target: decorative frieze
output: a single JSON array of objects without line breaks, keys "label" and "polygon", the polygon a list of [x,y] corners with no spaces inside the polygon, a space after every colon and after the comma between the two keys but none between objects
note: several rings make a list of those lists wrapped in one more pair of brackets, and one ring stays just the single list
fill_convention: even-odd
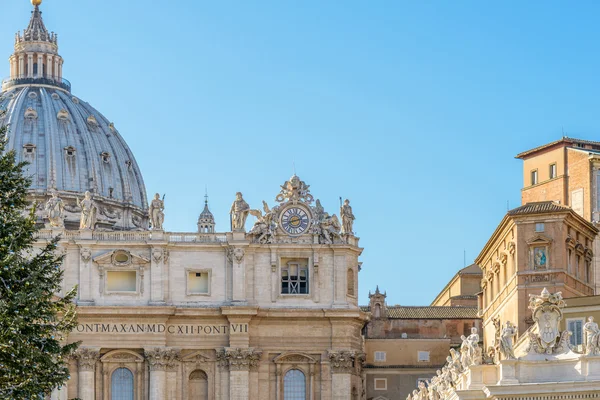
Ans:
[{"label": "decorative frieze", "polygon": [[99,351],[93,348],[81,347],[75,353],[75,357],[78,361],[80,370],[89,370],[93,371],[95,369],[95,365],[99,358]]},{"label": "decorative frieze", "polygon": [[150,367],[150,370],[159,371],[164,371],[171,368],[175,367],[178,360],[179,351],[175,349],[169,348],[155,348],[153,349],[145,350],[145,355]]},{"label": "decorative frieze", "polygon": [[254,348],[225,348],[217,352],[217,357],[218,365],[223,368],[228,368],[233,371],[246,371],[258,367],[262,355],[262,351]]}]

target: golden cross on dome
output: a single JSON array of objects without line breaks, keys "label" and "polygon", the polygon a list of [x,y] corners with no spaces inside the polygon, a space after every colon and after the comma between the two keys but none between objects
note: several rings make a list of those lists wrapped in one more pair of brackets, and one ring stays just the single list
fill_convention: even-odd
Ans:
[{"label": "golden cross on dome", "polygon": [[41,6],[42,0],[31,0],[32,5],[36,7],[38,7],[40,4]]}]

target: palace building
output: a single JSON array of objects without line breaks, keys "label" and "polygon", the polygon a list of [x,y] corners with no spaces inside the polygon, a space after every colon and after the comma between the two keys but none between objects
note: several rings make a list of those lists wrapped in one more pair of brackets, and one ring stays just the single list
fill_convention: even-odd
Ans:
[{"label": "palace building", "polygon": [[[66,386],[56,390],[51,399],[113,400],[272,399],[284,400],[359,399],[364,397],[363,365],[365,358],[361,333],[369,315],[358,307],[359,240],[352,231],[354,217],[348,201],[340,209],[338,215],[325,211],[306,183],[295,175],[265,195],[267,200],[261,207],[250,207],[239,192],[231,208],[232,224],[230,231],[215,232],[215,220],[207,205],[199,216],[197,232],[167,232],[162,229],[165,205],[159,194],[148,204],[142,173],[118,128],[92,106],[72,93],[71,85],[63,76],[63,59],[59,54],[57,35],[46,30],[40,9],[41,0],[35,0],[30,22],[24,32],[16,34],[14,52],[10,59],[10,77],[2,82],[0,108],[6,111],[0,123],[9,126],[9,148],[16,150],[18,161],[29,161],[28,173],[34,176],[29,198],[38,202],[39,243],[61,234],[59,249],[65,254],[63,291],[78,285],[78,326],[68,340],[83,342],[70,364],[71,377]],[[246,219],[251,214],[254,226],[246,233]]]}]

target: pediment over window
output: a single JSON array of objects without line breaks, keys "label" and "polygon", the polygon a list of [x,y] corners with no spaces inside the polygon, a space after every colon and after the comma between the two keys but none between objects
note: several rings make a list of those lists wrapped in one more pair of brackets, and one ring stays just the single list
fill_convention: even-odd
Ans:
[{"label": "pediment over window", "polygon": [[117,349],[119,350],[114,350],[109,352],[102,356],[100,360],[103,362],[117,362],[121,363],[130,362],[143,362],[144,358],[139,354],[133,351],[129,350],[123,350]]},{"label": "pediment over window", "polygon": [[212,362],[215,360],[210,357],[204,354],[205,351],[201,350],[199,351],[195,351],[189,354],[182,357],[180,361],[187,362],[192,362],[199,363]]},{"label": "pediment over window", "polygon": [[286,363],[304,363],[315,364],[317,361],[312,357],[308,355],[302,353],[292,352],[284,353],[274,358],[273,362],[277,364]]},{"label": "pediment over window", "polygon": [[130,252],[126,250],[113,250],[113,251],[100,255],[92,259],[94,262],[100,265],[127,266],[133,265],[134,266],[143,266],[150,263],[150,259],[144,257]]},{"label": "pediment over window", "polygon": [[531,245],[542,244],[549,244],[553,242],[552,238],[543,234],[538,234],[527,240],[527,244]]}]

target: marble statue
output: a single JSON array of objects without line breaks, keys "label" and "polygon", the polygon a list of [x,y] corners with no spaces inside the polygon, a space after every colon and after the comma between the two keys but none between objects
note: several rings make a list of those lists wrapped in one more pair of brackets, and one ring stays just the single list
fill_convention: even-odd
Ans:
[{"label": "marble statue", "polygon": [[461,363],[465,371],[469,366],[473,365],[477,365],[481,364],[482,358],[482,352],[479,346],[479,338],[478,331],[476,327],[471,327],[471,334],[467,337],[461,334],[462,343],[460,348],[461,352]]},{"label": "marble statue", "polygon": [[77,204],[81,209],[80,225],[80,229],[93,229],[95,228],[97,209],[96,205],[89,191],[86,191],[84,195],[84,199],[80,201],[77,197]]},{"label": "marble statue", "polygon": [[514,351],[513,346],[513,339],[517,332],[516,326],[507,321],[501,331],[499,346],[499,351],[505,359],[515,359]]},{"label": "marble statue", "polygon": [[340,208],[340,214],[342,221],[342,234],[353,234],[353,225],[355,217],[352,211],[352,207],[350,205],[350,200],[346,199],[343,204]]},{"label": "marble statue", "polygon": [[326,244],[333,244],[336,238],[341,240],[341,237],[339,233],[341,226],[339,220],[335,214],[331,216],[327,213],[325,213],[322,220],[319,225],[320,231],[320,242]]},{"label": "marble statue", "polygon": [[46,202],[45,209],[51,227],[56,228],[60,228],[64,227],[64,204],[62,200],[58,195],[57,191],[52,191],[51,198]]},{"label": "marble statue", "polygon": [[153,230],[163,230],[164,214],[164,195],[161,200],[159,193],[156,193],[153,200],[151,202],[149,209],[149,214],[151,226]]},{"label": "marble statue", "polygon": [[273,234],[277,226],[275,220],[277,212],[276,208],[271,210],[266,202],[263,200],[263,207],[265,214],[263,215],[261,211],[253,209],[249,210],[249,214],[255,216],[257,219],[249,233],[255,236],[258,243],[272,243]]},{"label": "marble statue", "polygon": [[313,211],[316,221],[322,221],[323,218],[325,213],[324,209],[319,199],[317,199],[316,202],[315,206],[313,207]]},{"label": "marble statue", "polygon": [[600,354],[600,329],[598,325],[594,320],[593,316],[588,317],[588,322],[584,323],[583,329],[586,341],[585,342],[585,355],[596,355]]},{"label": "marble statue", "polygon": [[236,200],[232,204],[230,211],[231,221],[231,227],[232,231],[239,231],[244,232],[245,224],[250,208],[247,202],[243,198],[242,192],[236,192]]}]

